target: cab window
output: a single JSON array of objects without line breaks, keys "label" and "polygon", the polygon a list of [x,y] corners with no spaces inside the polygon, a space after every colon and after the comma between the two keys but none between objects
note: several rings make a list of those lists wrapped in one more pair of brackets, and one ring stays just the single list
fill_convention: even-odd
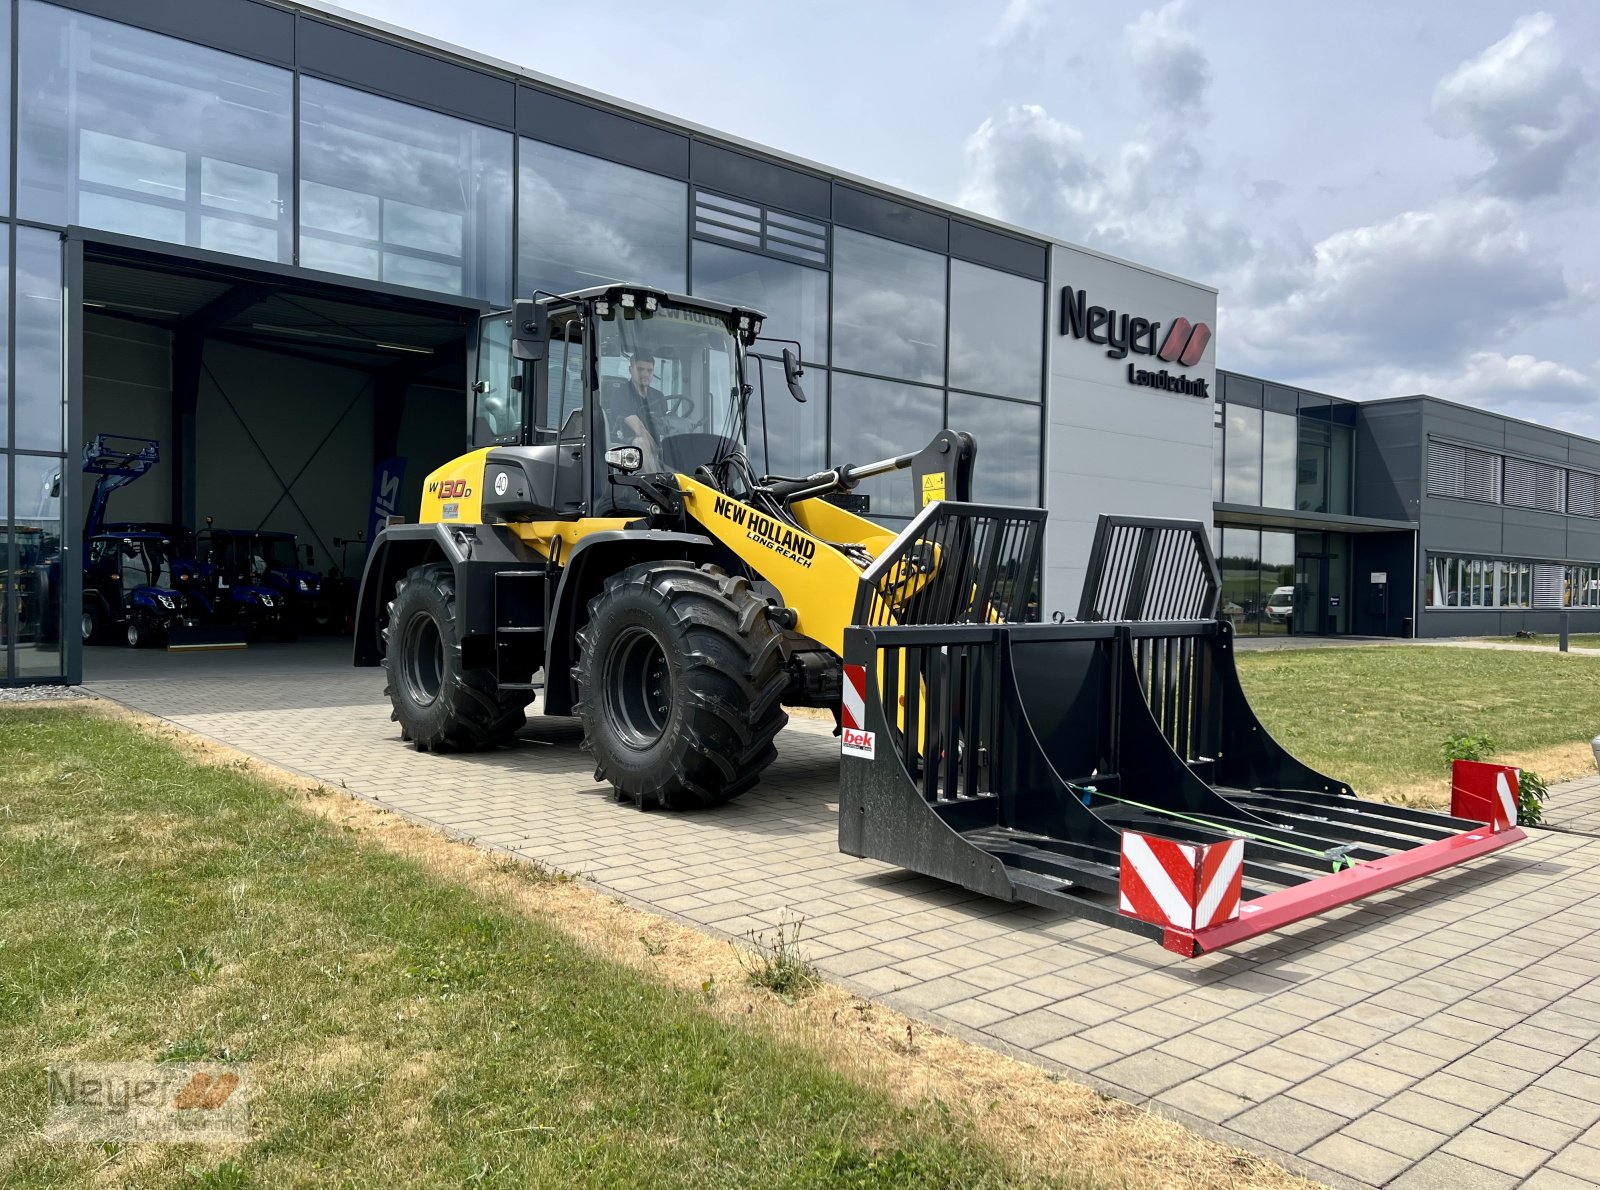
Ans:
[{"label": "cab window", "polygon": [[509,313],[503,311],[485,316],[480,320],[479,340],[473,389],[474,395],[473,446],[479,447],[518,441],[521,435],[524,397],[522,363],[513,358],[511,350],[512,329]]}]

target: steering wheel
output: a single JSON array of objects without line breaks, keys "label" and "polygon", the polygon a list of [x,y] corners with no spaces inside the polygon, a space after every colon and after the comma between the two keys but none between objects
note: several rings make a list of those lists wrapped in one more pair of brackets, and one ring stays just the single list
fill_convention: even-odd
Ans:
[{"label": "steering wheel", "polygon": [[692,416],[697,407],[694,398],[684,395],[665,397],[663,403],[669,416],[680,419],[687,419]]}]

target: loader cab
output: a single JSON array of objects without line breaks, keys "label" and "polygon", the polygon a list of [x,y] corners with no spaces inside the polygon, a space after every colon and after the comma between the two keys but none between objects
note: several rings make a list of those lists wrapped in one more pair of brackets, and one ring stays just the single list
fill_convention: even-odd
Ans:
[{"label": "loader cab", "polygon": [[[745,406],[744,351],[758,334],[763,316],[759,312],[637,286],[610,286],[516,303],[513,310],[489,314],[481,320],[473,389],[472,446],[492,449],[485,474],[484,513],[507,520],[637,515],[648,512],[647,502],[605,462],[608,448],[635,445],[641,419],[646,431],[643,470],[691,474],[744,450]],[[654,371],[643,395],[633,383],[633,364],[649,358]]]}]

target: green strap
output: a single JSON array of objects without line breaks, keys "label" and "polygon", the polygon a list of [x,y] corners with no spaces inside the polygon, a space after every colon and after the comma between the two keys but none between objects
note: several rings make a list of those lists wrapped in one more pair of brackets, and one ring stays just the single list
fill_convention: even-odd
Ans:
[{"label": "green strap", "polygon": [[1233,836],[1253,840],[1331,861],[1334,872],[1354,866],[1354,861],[1345,854],[1320,850],[1214,822],[1195,816],[1152,806],[1101,792],[1092,786],[1079,786],[1068,783],[1069,787],[1083,793],[1086,808],[1091,795],[1163,816],[1194,823]]}]

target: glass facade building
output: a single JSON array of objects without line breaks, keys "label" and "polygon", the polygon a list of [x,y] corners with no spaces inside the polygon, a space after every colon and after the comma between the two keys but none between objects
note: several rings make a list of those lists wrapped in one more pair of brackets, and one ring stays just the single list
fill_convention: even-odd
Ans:
[{"label": "glass facade building", "polygon": [[[945,424],[982,432],[979,498],[1038,503],[1042,485],[1048,246],[954,214],[555,89],[517,73],[424,50],[315,8],[232,0],[129,6],[106,0],[0,0],[0,61],[16,105],[0,158],[7,286],[0,287],[4,413],[0,421],[0,540],[5,588],[0,681],[72,676],[70,630],[79,495],[71,375],[81,310],[71,287],[85,244],[106,233],[190,252],[309,271],[359,287],[416,290],[493,308],[515,297],[626,280],[762,307],[771,339],[792,341],[806,366],[807,405],[790,400],[777,361],[785,342],[763,344],[750,420],[751,454],[760,470],[791,475],[914,449]],[[900,485],[865,484],[873,515],[896,524],[914,511]]]}]

